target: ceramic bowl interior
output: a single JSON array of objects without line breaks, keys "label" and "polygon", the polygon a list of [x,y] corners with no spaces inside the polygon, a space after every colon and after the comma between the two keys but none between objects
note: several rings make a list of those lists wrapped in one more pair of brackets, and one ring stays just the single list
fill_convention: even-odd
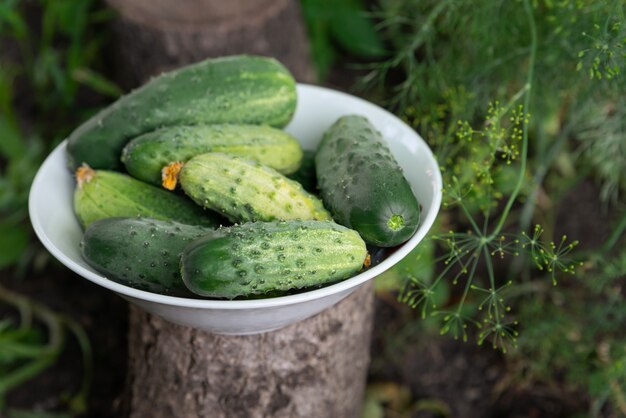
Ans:
[{"label": "ceramic bowl interior", "polygon": [[392,114],[373,104],[350,95],[324,88],[299,84],[297,110],[286,130],[298,138],[304,149],[315,149],[325,130],[341,116],[349,114],[365,115],[382,134],[403,170],[422,208],[420,226],[413,237],[377,266],[346,280],[321,288],[288,296],[264,299],[231,301],[182,298],[162,295],[139,290],[111,281],[90,267],[81,257],[79,247],[82,231],[73,213],[73,193],[75,186],[72,174],[66,167],[66,142],[61,143],[48,157],[39,169],[31,188],[29,206],[31,221],[38,237],[51,254],[76,273],[100,286],[107,288],[152,313],[179,324],[201,328],[212,332],[226,334],[252,334],[277,329],[316,314],[342,299],[362,284],[390,268],[404,257],[422,240],[433,223],[440,207],[441,197],[441,174],[432,152],[416,132]]}]

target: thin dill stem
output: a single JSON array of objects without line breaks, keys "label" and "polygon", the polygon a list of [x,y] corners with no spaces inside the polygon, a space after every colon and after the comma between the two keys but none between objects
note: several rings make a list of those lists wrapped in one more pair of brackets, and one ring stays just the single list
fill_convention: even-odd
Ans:
[{"label": "thin dill stem", "polygon": [[515,104],[519,100],[523,97],[525,98],[525,102],[524,106],[526,111],[527,104],[526,103],[526,99],[530,91],[531,84],[529,83],[532,81],[529,77],[526,84],[515,93],[510,100],[507,101],[506,106],[502,107],[500,111],[497,115],[497,119],[511,111]]},{"label": "thin dill stem", "polygon": [[442,273],[437,276],[437,277],[432,283],[430,287],[434,288],[435,287],[436,287],[441,280],[447,273],[451,268],[454,265],[451,263],[449,263],[446,267],[442,272]]},{"label": "thin dill stem", "polygon": [[491,260],[490,254],[489,254],[487,246],[486,245],[481,249],[483,249],[483,253],[485,257],[487,267],[488,275],[490,281],[490,285],[493,290],[495,290],[495,278],[493,270],[493,266]]},{"label": "thin dill stem", "polygon": [[[520,216],[520,231],[528,231],[534,214],[537,201],[537,197],[540,186],[543,182],[553,161],[558,155],[563,145],[569,136],[571,125],[568,125],[568,128],[564,129],[556,140],[549,149],[544,159],[542,159],[536,170],[533,180],[534,186],[523,207]],[[523,267],[526,261],[522,256],[514,259],[510,267],[510,273],[516,275]]]},{"label": "thin dill stem", "polygon": [[[514,189],[508,200],[500,218],[494,230],[488,239],[492,241],[502,228],[515,201],[520,191],[524,181],[528,152],[528,123],[523,124],[522,149],[519,175],[518,180]],[[527,15],[531,38],[530,54],[528,75],[526,85],[527,89],[525,93],[524,102],[524,110],[528,115],[528,111],[530,104],[530,100],[532,92],[532,86],[534,75],[537,47],[537,31],[534,17],[531,5],[529,0],[524,0],[524,8]]]},{"label": "thin dill stem", "polygon": [[421,25],[420,29],[417,35],[413,39],[409,46],[404,50],[407,52],[413,53],[423,42],[425,35],[428,30],[432,30],[433,24],[436,19],[445,9],[448,5],[449,1],[440,1],[437,5],[431,12],[427,17],[425,23]]},{"label": "thin dill stem", "polygon": [[484,215],[484,219],[482,232],[482,236],[486,237],[487,236],[488,224],[489,211],[487,210]]},{"label": "thin dill stem", "polygon": [[620,238],[626,229],[626,209],[622,214],[620,219],[617,225],[613,229],[613,231],[607,240],[602,246],[600,250],[604,253],[609,251],[613,248]]},{"label": "thin dill stem", "polygon": [[466,249],[470,248],[471,250],[472,245],[476,243],[478,241],[476,236],[472,235],[469,235],[465,238],[456,240],[455,242],[460,249]]},{"label": "thin dill stem", "polygon": [[[518,100],[520,100],[528,90],[528,85],[526,84],[514,94],[512,98],[505,104],[507,105],[503,107],[489,120],[494,120],[499,121],[502,117],[504,115],[511,111],[511,110]],[[490,154],[488,164],[491,168],[496,160],[496,150],[499,149],[500,145],[504,138],[499,137],[492,146],[493,150]]]},{"label": "thin dill stem", "polygon": [[542,184],[545,177],[554,160],[558,155],[563,145],[569,136],[570,129],[564,129],[548,151],[545,158],[543,159],[538,167],[533,180],[534,187],[529,197],[522,210],[520,218],[520,229],[523,231],[527,231],[530,226],[536,203],[536,196],[538,192],[540,184]]},{"label": "thin dill stem", "polygon": [[480,229],[477,225],[471,214],[469,212],[466,207],[461,200],[460,202],[459,200],[459,205],[470,222],[471,225],[473,229],[478,236],[483,236],[483,235]]},{"label": "thin dill stem", "polygon": [[[28,304],[24,301],[22,299],[14,301],[14,303],[19,312],[20,320],[20,324],[18,329],[12,333],[10,333],[10,337],[20,337],[26,334],[31,329],[32,323],[32,310]],[[8,332],[4,334],[7,336]],[[2,299],[1,295],[0,299]]]},{"label": "thin dill stem", "polygon": [[519,48],[508,54],[499,58],[495,59],[488,65],[476,72],[474,76],[481,76],[486,74],[493,69],[505,63],[523,55],[529,52],[529,47],[523,47]]},{"label": "thin dill stem", "polygon": [[463,294],[460,301],[457,307],[456,314],[460,314],[462,308],[463,308],[465,301],[470,289],[477,266],[478,265],[480,249],[478,249],[473,253],[474,261],[467,279]]},{"label": "thin dill stem", "polygon": [[74,397],[74,401],[78,403],[78,407],[81,412],[85,411],[87,407],[87,400],[91,387],[93,376],[93,355],[89,338],[82,326],[79,323],[68,317],[64,317],[63,319],[68,328],[73,332],[82,352],[83,366],[83,378],[82,383],[78,392]]},{"label": "thin dill stem", "polygon": [[[495,278],[494,274],[492,261],[486,245],[482,247],[484,256],[491,288],[491,291],[495,291],[496,288],[495,283]],[[498,321],[500,320],[500,315],[497,302],[493,304],[495,315],[495,320]]]},{"label": "thin dill stem", "polygon": [[6,375],[3,378],[0,382],[0,398],[12,388],[35,376],[52,364],[59,354],[64,344],[64,339],[61,322],[56,314],[44,306],[29,300],[1,286],[0,287],[0,300],[13,305],[23,303],[28,304],[35,314],[41,318],[46,324],[49,335],[49,341],[42,349],[42,353],[34,360],[27,363]]},{"label": "thin dill stem", "polygon": [[[456,263],[455,263],[449,262],[451,263],[447,263],[445,268],[443,270],[437,277],[433,282],[432,284],[433,288],[440,280],[440,279],[444,277],[448,272]],[[443,257],[446,258],[448,257]]]}]

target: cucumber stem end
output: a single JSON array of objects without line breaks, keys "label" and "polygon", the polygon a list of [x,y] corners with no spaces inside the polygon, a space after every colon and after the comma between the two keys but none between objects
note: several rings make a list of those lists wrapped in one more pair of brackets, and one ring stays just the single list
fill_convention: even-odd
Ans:
[{"label": "cucumber stem end", "polygon": [[388,226],[391,230],[396,231],[404,227],[404,220],[402,215],[398,215],[396,214],[392,216],[391,216],[387,223]]},{"label": "cucumber stem end", "polygon": [[178,182],[178,176],[184,164],[185,163],[177,161],[171,163],[164,167],[161,171],[162,181],[162,185],[165,189],[170,190],[174,190]]},{"label": "cucumber stem end", "polygon": [[75,177],[77,181],[78,188],[81,189],[84,183],[88,183],[93,178],[95,174],[95,170],[93,170],[90,166],[84,163],[79,167],[78,167],[75,173]]}]

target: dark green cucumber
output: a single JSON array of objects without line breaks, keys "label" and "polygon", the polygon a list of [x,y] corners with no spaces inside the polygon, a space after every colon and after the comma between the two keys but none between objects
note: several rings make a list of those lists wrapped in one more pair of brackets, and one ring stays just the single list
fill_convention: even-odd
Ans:
[{"label": "dark green cucumber", "polygon": [[267,126],[219,124],[213,125],[179,126],[162,128],[135,138],[124,147],[121,159],[129,173],[136,178],[155,184],[161,184],[161,170],[169,164],[177,161],[184,162],[197,155],[209,152],[221,152],[251,158],[284,174],[292,173],[299,168],[302,157],[302,150],[298,141],[292,136],[281,130]]},{"label": "dark green cucumber", "polygon": [[264,221],[299,219],[331,220],[330,216],[318,198],[305,191],[300,184],[287,178],[276,171],[251,160],[221,153],[207,153],[192,158],[183,166],[179,176],[180,183],[184,191],[198,204],[221,213],[233,222]]},{"label": "dark green cucumber", "polygon": [[315,151],[309,150],[304,150],[301,164],[299,169],[295,172],[288,175],[289,178],[298,182],[302,185],[304,189],[312,193],[317,193],[317,183],[315,169]]},{"label": "dark green cucumber", "polygon": [[192,292],[204,296],[230,298],[323,285],[350,277],[360,270],[367,255],[365,244],[357,232],[329,221],[287,221],[283,222],[257,222],[219,229],[216,234],[198,239],[185,248],[181,260],[181,271],[184,283]]},{"label": "dark green cucumber", "polygon": [[187,297],[191,294],[184,285],[180,275],[180,257],[184,248],[192,241],[213,231],[204,227],[187,225],[170,221],[163,221],[147,218],[106,218],[91,223],[86,230],[80,245],[82,256],[88,264],[111,280],[136,288],[153,292]]},{"label": "dark green cucumber", "polygon": [[161,127],[178,125],[226,123],[253,124],[264,124],[281,127],[287,124],[295,111],[296,97],[295,81],[287,69],[274,59],[255,56],[232,56],[207,60],[155,77],[143,86],[124,96],[77,128],[68,139],[69,166],[75,169],[84,162],[96,169],[121,169],[120,154],[124,146],[130,139]]},{"label": "dark green cucumber", "polygon": [[220,219],[218,214],[204,210],[185,197],[177,195],[120,173],[103,170],[93,170],[87,167],[80,167],[76,174],[78,185],[74,194],[74,210],[82,226],[86,227],[98,219],[114,217],[149,217],[157,219],[178,221],[187,224],[214,227],[219,225]]},{"label": "dark green cucumber", "polygon": [[386,247],[398,245],[409,239],[415,232],[419,224],[420,210],[419,205],[401,169],[380,134],[364,116],[350,115],[341,118],[334,123],[325,134],[318,148],[315,161],[318,184],[323,201],[337,222],[358,231],[367,243]]}]

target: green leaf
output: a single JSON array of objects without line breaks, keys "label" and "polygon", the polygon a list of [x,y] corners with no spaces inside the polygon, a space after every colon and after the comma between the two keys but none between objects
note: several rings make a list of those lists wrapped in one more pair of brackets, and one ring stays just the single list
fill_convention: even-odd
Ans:
[{"label": "green leaf", "polygon": [[334,42],[346,51],[354,55],[367,58],[376,58],[385,54],[384,46],[377,32],[373,23],[359,0],[302,0],[302,9],[307,25],[312,53],[318,76],[322,80],[326,77],[337,56],[337,47]]},{"label": "green leaf", "polygon": [[0,2],[0,33],[6,33],[4,27],[5,25],[9,27],[11,31],[11,35],[18,39],[24,39],[28,34],[28,26],[16,8],[19,2],[9,0],[7,1]]},{"label": "green leaf", "polygon": [[26,151],[25,143],[16,125],[8,119],[6,115],[0,114],[0,155],[1,155],[10,160],[15,160],[21,157]]},{"label": "green leaf", "polygon": [[332,9],[326,0],[302,0],[302,10],[307,25],[312,56],[318,79],[322,82],[326,77],[330,68],[334,62],[336,56],[334,48],[331,42],[331,35],[329,25],[329,20],[331,16],[330,10]]},{"label": "green leaf", "polygon": [[312,23],[310,30],[310,43],[315,67],[317,75],[320,81],[325,80],[331,67],[335,60],[336,54],[329,37],[328,32],[328,25],[323,21]]},{"label": "green leaf", "polygon": [[88,68],[76,68],[72,73],[72,77],[76,82],[87,86],[96,92],[109,97],[116,98],[120,97],[123,93],[122,89],[114,83],[108,80],[100,74]]},{"label": "green leaf", "polygon": [[330,22],[332,33],[339,44],[349,52],[360,57],[373,58],[384,56],[386,52],[382,41],[372,21],[367,15],[360,2],[353,0],[342,0],[334,3],[334,12]]},{"label": "green leaf", "polygon": [[0,115],[2,115],[13,123],[14,119],[15,119],[13,106],[14,94],[14,79],[19,71],[16,67],[9,64],[4,64],[0,69]]},{"label": "green leaf", "polygon": [[10,364],[22,359],[30,359],[37,358],[47,353],[48,348],[44,345],[31,345],[23,343],[19,341],[9,341],[0,341],[0,348],[2,351],[0,355],[0,364]]},{"label": "green leaf", "polygon": [[13,264],[18,261],[28,245],[29,237],[28,229],[22,225],[5,222],[1,222],[0,225],[0,268],[4,268]]},{"label": "green leaf", "polygon": [[382,404],[383,403],[378,400],[370,397],[366,397],[363,406],[362,418],[384,418],[385,414],[384,408]]},{"label": "green leaf", "polygon": [[68,413],[59,413],[36,411],[32,411],[17,409],[8,409],[8,418],[72,418],[72,414]]}]

